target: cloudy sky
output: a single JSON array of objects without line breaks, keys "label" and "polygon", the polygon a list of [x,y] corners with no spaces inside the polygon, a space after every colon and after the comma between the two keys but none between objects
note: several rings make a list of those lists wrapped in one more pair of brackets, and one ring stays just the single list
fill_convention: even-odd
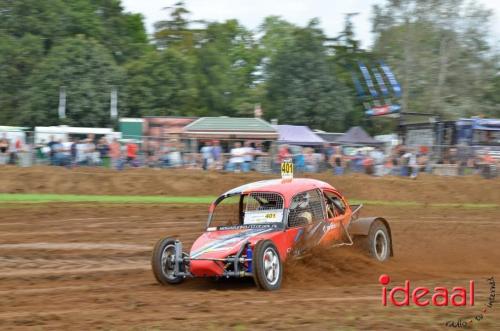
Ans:
[{"label": "cloudy sky", "polygon": [[[383,0],[186,0],[187,7],[192,13],[191,19],[201,19],[219,21],[235,18],[248,28],[255,29],[262,21],[264,17],[271,15],[278,15],[291,22],[301,25],[306,24],[311,18],[318,17],[323,28],[329,36],[334,36],[343,29],[344,13],[360,13],[353,20],[356,27],[356,33],[364,47],[369,47],[373,40],[371,33],[371,16],[372,6],[377,3],[383,3]],[[144,14],[148,32],[153,32],[153,23],[166,18],[167,12],[161,9],[177,2],[179,0],[121,0],[127,11]],[[491,26],[492,40],[500,40],[500,0],[477,0],[495,12]]]}]

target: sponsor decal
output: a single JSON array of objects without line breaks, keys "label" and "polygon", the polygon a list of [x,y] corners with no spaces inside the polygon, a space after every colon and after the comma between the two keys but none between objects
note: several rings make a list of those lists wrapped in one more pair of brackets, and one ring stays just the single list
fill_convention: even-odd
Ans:
[{"label": "sponsor decal", "polygon": [[[247,231],[243,231],[235,234],[224,235],[214,240],[207,245],[192,253],[190,255],[191,258],[196,258],[206,253],[210,252],[227,250],[239,245],[250,238],[261,234],[273,231],[276,228],[271,226],[265,227],[249,228],[247,225],[242,227]],[[233,228],[230,230],[236,230],[239,228]]]}]

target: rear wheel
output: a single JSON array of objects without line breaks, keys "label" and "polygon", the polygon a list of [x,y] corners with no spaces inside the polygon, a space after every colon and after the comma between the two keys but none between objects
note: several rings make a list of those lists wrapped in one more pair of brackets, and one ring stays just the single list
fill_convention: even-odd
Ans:
[{"label": "rear wheel", "polygon": [[363,236],[357,237],[358,245],[369,253],[375,259],[382,262],[386,261],[390,258],[391,254],[391,238],[387,226],[383,222],[379,221],[375,221],[371,226],[369,232],[367,236]]},{"label": "rear wheel", "polygon": [[171,238],[165,238],[158,241],[155,246],[153,250],[152,261],[152,269],[155,277],[158,282],[165,285],[170,284],[177,284],[183,281],[185,279],[182,277],[174,275],[175,259],[175,239]]},{"label": "rear wheel", "polygon": [[253,273],[254,280],[257,286],[264,290],[272,291],[280,288],[282,279],[283,269],[278,250],[271,240],[264,240],[257,243],[254,248],[252,262],[254,270]]}]

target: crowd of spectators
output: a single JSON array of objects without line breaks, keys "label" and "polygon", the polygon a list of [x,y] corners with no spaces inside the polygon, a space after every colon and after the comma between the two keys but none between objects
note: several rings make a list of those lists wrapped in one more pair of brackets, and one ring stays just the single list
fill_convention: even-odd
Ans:
[{"label": "crowd of spectators", "polygon": [[142,141],[109,139],[103,136],[99,137],[91,134],[84,137],[68,137],[64,140],[52,137],[47,141],[42,141],[34,146],[24,145],[20,139],[7,139],[4,134],[0,140],[0,164],[19,164],[19,152],[26,151],[30,155],[34,155],[35,163],[68,167],[91,166],[101,166],[120,170],[126,167],[185,168],[192,168],[233,172],[247,172],[251,171],[270,172],[279,172],[280,164],[285,160],[290,159],[294,162],[296,172],[318,172],[329,171],[336,175],[347,173],[363,173],[376,176],[393,175],[415,178],[422,172],[431,172],[436,165],[455,165],[459,176],[476,172],[491,176],[492,169],[498,164],[485,149],[478,151],[465,146],[450,147],[439,150],[440,158],[432,157],[436,151],[426,147],[415,148],[402,145],[396,146],[389,151],[376,147],[347,147],[330,144],[314,147],[304,147],[284,144],[278,145],[254,141],[221,142],[217,140],[202,141],[194,148],[177,139],[167,140],[147,139]]}]

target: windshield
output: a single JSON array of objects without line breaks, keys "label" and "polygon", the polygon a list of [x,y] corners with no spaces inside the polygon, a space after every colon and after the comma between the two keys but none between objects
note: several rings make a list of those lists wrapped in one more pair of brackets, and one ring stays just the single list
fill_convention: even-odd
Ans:
[{"label": "windshield", "polygon": [[240,225],[254,225],[274,223],[282,223],[283,219],[283,198],[278,193],[258,192],[254,192],[249,194],[237,195],[229,196],[218,202],[210,218],[209,227],[231,226]]}]

